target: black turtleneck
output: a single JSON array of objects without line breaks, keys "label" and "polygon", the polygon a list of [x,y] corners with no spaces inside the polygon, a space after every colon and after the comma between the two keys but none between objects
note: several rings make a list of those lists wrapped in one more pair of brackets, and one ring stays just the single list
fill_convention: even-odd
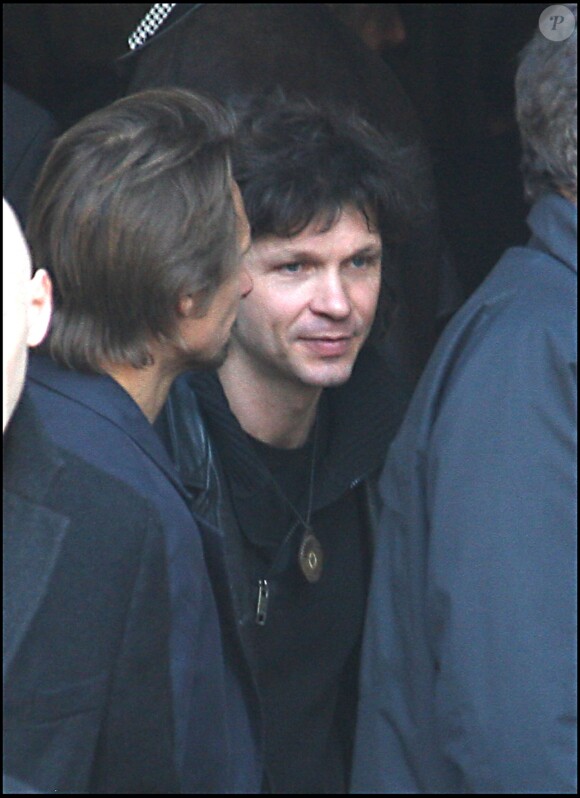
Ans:
[{"label": "black turtleneck", "polygon": [[304,531],[303,522],[307,513],[314,436],[300,449],[285,450],[263,444],[245,433],[232,413],[216,374],[191,374],[187,381],[193,386],[222,467],[238,525],[238,542],[243,553],[242,571],[257,603],[259,579],[268,581],[269,595],[265,625],[257,625],[254,613],[241,630],[259,689],[262,708],[268,787],[272,792],[301,793],[343,793],[347,790],[356,707],[358,662],[369,570],[369,529],[360,484],[380,468],[404,406],[404,397],[394,389],[385,365],[367,353],[359,358],[353,378],[342,388],[325,390],[319,407],[311,526],[322,547],[324,560],[320,581],[310,584],[299,569],[298,554]]}]

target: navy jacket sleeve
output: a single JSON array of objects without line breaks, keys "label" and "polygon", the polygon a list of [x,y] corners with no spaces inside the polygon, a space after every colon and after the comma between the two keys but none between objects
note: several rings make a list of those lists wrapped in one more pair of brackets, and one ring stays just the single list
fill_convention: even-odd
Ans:
[{"label": "navy jacket sleeve", "polygon": [[574,367],[549,328],[522,325],[519,331],[504,327],[481,338],[477,353],[466,359],[465,368],[458,367],[433,433],[426,469],[427,514],[431,521],[427,603],[430,608],[431,643],[438,667],[435,715],[445,753],[462,772],[466,793],[571,792],[575,782],[574,746],[576,721],[571,687],[575,669],[576,489],[576,380]]}]

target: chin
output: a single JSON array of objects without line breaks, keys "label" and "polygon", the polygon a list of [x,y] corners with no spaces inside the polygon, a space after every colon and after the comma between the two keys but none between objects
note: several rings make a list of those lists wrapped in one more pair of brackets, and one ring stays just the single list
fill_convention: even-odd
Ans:
[{"label": "chin", "polygon": [[346,383],[350,378],[353,368],[353,363],[342,365],[334,365],[315,369],[304,375],[303,382],[309,385],[324,388],[337,387]]},{"label": "chin", "polygon": [[202,371],[209,370],[215,370],[222,366],[227,357],[229,349],[229,341],[226,341],[218,351],[197,353],[188,358],[186,365],[186,370]]}]

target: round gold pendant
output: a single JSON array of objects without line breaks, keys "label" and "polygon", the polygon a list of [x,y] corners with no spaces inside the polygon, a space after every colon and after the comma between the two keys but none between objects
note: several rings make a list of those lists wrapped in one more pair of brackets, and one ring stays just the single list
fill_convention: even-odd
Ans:
[{"label": "round gold pendant", "polygon": [[313,583],[317,582],[320,578],[322,572],[323,562],[323,553],[321,545],[316,537],[312,533],[308,532],[304,537],[301,544],[299,552],[299,563],[301,570],[308,582]]}]

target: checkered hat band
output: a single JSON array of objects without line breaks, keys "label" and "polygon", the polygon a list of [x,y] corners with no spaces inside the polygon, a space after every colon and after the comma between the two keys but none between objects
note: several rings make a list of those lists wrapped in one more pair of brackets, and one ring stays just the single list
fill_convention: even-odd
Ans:
[{"label": "checkered hat band", "polygon": [[149,38],[153,36],[177,4],[175,3],[158,3],[153,5],[139,24],[134,32],[128,37],[128,44],[130,49],[135,50],[144,44]]}]

